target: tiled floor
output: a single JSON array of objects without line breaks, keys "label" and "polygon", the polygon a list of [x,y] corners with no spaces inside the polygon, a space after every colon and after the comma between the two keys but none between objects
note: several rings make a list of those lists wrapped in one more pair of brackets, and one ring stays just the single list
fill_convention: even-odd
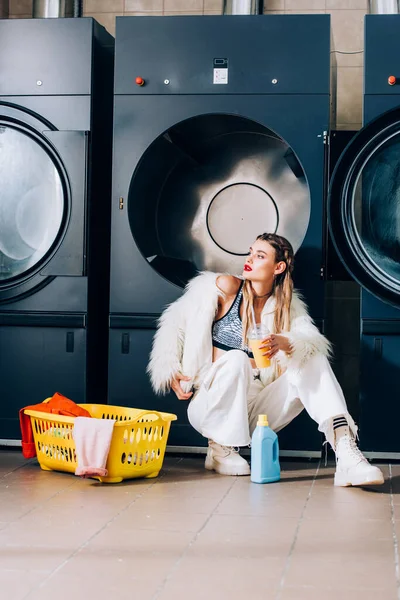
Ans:
[{"label": "tiled floor", "polygon": [[400,600],[400,581],[398,547],[400,532],[400,466],[384,466],[387,483],[381,488],[367,490],[334,488],[332,484],[333,467],[323,467],[318,462],[298,463],[282,462],[282,482],[263,486],[250,483],[250,479],[218,476],[203,470],[203,459],[167,457],[160,478],[153,480],[136,480],[116,485],[102,485],[92,480],[81,480],[71,475],[41,471],[35,461],[24,461],[19,452],[2,451],[0,455],[0,599],[5,600],[184,600],[233,600],[247,598],[254,600]]}]

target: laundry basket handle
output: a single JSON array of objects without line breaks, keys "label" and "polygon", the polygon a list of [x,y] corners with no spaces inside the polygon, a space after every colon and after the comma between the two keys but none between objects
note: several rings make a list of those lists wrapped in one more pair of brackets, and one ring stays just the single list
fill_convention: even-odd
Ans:
[{"label": "laundry basket handle", "polygon": [[142,410],[137,416],[136,414],[135,421],[136,421],[140,420],[143,416],[148,415],[155,415],[160,419],[164,421],[165,419],[162,413],[159,412],[154,410]]}]

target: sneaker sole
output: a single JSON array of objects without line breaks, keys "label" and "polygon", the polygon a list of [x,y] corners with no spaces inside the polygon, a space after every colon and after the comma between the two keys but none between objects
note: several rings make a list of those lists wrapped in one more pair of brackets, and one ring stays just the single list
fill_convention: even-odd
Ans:
[{"label": "sneaker sole", "polygon": [[363,487],[375,485],[380,485],[384,484],[384,480],[383,476],[378,476],[374,478],[370,479],[350,479],[343,475],[335,474],[334,481],[334,485],[338,487]]},{"label": "sneaker sole", "polygon": [[235,470],[229,469],[217,464],[212,460],[206,459],[205,464],[205,468],[208,470],[214,471],[219,474],[223,475],[232,476],[250,476],[250,467],[245,465],[240,468],[236,468]]}]

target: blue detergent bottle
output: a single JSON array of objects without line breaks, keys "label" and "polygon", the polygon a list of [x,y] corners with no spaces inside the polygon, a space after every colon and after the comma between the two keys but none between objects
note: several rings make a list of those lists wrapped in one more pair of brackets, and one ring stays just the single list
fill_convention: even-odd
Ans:
[{"label": "blue detergent bottle", "polygon": [[255,483],[272,483],[280,480],[279,447],[278,438],[275,432],[269,427],[268,422],[267,415],[259,415],[257,425],[252,435],[251,456],[251,481]]}]

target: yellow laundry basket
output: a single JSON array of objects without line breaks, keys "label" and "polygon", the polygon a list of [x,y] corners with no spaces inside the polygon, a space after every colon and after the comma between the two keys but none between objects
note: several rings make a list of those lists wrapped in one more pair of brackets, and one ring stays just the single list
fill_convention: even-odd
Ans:
[{"label": "yellow laundry basket", "polygon": [[[95,477],[104,483],[118,483],[125,479],[137,478],[141,477],[152,478],[157,476],[162,466],[171,422],[177,419],[176,415],[167,413],[108,405],[86,404],[79,404],[84,408],[95,418],[116,420],[114,427],[107,463],[108,477]],[[72,432],[75,417],[56,415],[27,409],[24,413],[30,416],[38,460],[41,468],[45,470],[54,470],[74,473],[77,466],[75,447]]]}]

